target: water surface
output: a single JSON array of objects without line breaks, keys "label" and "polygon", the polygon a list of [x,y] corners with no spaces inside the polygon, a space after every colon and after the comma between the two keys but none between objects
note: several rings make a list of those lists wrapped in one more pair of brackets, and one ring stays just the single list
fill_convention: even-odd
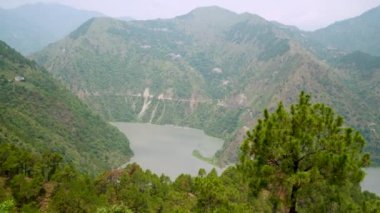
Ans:
[{"label": "water surface", "polygon": [[[196,129],[187,128],[165,125],[165,126],[141,123],[132,123],[119,122],[115,123],[111,123],[121,131],[129,138],[131,148],[134,152],[134,156],[129,163],[134,162],[138,163],[143,169],[148,169],[158,174],[164,174],[170,177],[173,181],[179,174],[184,173],[193,175],[197,175],[200,168],[206,169],[206,171],[210,171],[214,166],[193,156],[192,151],[197,150],[205,157],[212,157],[218,149],[222,148],[223,142],[221,139],[216,138],[205,135],[203,131]],[[221,169],[217,169],[218,173],[222,170]]]},{"label": "water surface", "polygon": [[366,175],[366,176],[361,185],[363,191],[366,190],[375,193],[379,196],[380,196],[380,167],[372,167],[374,168],[369,168],[365,169]]},{"label": "water surface", "polygon": [[[208,171],[215,167],[191,155],[194,150],[198,150],[204,157],[212,157],[218,149],[222,147],[223,143],[222,139],[206,136],[203,131],[195,129],[171,126],[163,126],[150,124],[136,123],[120,123],[111,123],[129,137],[130,145],[135,155],[129,163],[136,162],[144,169],[148,169],[158,174],[164,174],[168,176],[173,180],[180,174],[184,173],[193,175],[197,175],[200,168],[204,168]],[[365,168],[367,174],[361,185],[363,189],[375,193],[380,196],[380,168]],[[223,170],[219,168],[217,170],[219,174]]]}]

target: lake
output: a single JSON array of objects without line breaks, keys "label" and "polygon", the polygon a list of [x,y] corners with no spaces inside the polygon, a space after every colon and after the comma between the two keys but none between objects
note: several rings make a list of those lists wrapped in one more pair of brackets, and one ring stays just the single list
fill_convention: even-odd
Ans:
[{"label": "lake", "polygon": [[[193,175],[197,175],[200,168],[204,168],[209,172],[214,166],[193,156],[193,151],[197,150],[205,157],[211,157],[223,146],[223,140],[205,135],[202,130],[187,128],[165,125],[165,126],[141,123],[129,123],[119,122],[117,123],[111,123],[124,133],[129,138],[131,147],[135,155],[129,163],[136,162],[144,169],[148,169],[158,174],[164,174],[168,176],[173,180],[180,174],[184,173]],[[365,168],[367,174],[361,185],[363,190],[367,190],[380,195],[380,168]],[[223,170],[217,167],[218,175]]]},{"label": "lake", "polygon": [[[158,125],[142,123],[135,123],[115,122],[110,124],[115,126],[129,138],[130,142],[130,146],[134,153],[134,156],[129,163],[136,162],[144,169],[148,169],[159,175],[164,174],[168,176],[173,180],[182,173],[197,175],[200,168],[206,169],[206,171],[210,171],[214,166],[193,156],[193,151],[197,150],[205,157],[211,157],[223,146],[223,140],[205,135],[202,130],[166,125]],[[222,169],[216,168],[219,175]]]},{"label": "lake", "polygon": [[378,167],[376,168],[369,168],[365,169],[366,174],[367,173],[365,178],[361,185],[363,191],[366,190],[375,193],[379,196],[380,196],[380,168]]}]

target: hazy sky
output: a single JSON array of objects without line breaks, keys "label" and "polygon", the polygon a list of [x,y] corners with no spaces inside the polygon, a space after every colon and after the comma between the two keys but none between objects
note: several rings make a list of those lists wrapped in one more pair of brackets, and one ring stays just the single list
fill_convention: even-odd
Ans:
[{"label": "hazy sky", "polygon": [[371,8],[380,5],[380,0],[0,0],[0,7],[6,8],[15,7],[26,3],[43,2],[52,2],[64,4],[77,8],[98,11],[110,16],[129,16],[138,19],[170,18],[175,16],[184,14],[197,7],[204,6],[217,5],[239,13],[244,12],[248,12],[260,15],[266,19],[278,21],[285,24],[298,26],[300,28],[306,30],[311,30],[326,26],[336,21],[356,16]]}]

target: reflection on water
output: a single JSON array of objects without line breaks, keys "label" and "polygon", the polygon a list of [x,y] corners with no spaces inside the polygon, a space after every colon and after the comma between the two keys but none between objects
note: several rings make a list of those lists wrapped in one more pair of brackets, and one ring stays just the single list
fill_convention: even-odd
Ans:
[{"label": "reflection on water", "polygon": [[[221,139],[216,138],[205,135],[203,131],[195,129],[170,126],[163,126],[150,124],[136,123],[129,123],[119,122],[117,123],[111,123],[121,131],[129,138],[131,148],[134,152],[134,156],[131,160],[131,162],[136,162],[144,169],[148,169],[160,175],[162,173],[168,176],[173,180],[180,174],[183,173],[194,175],[198,174],[198,170],[204,167],[207,171],[211,170],[214,166],[196,158],[192,154],[193,150],[198,150],[204,157],[212,157],[218,149],[222,148],[223,142]],[[221,169],[217,169],[218,173],[222,171]]]}]

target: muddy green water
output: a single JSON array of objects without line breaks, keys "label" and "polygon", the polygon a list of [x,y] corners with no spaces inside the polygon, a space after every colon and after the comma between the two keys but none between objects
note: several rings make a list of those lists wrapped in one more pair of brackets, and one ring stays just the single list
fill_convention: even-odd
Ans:
[{"label": "muddy green water", "polygon": [[[158,174],[164,174],[170,177],[171,179],[175,179],[179,174],[184,173],[193,175],[197,175],[200,168],[206,169],[206,171],[210,171],[214,166],[193,156],[192,151],[197,150],[205,157],[211,157],[223,146],[223,140],[205,135],[203,131],[196,129],[187,128],[164,125],[165,126],[139,123],[125,123],[118,122],[116,123],[110,123],[115,126],[129,138],[131,148],[134,152],[134,156],[130,162],[137,162],[143,169],[148,169]],[[216,168],[219,173],[221,168]]]}]

